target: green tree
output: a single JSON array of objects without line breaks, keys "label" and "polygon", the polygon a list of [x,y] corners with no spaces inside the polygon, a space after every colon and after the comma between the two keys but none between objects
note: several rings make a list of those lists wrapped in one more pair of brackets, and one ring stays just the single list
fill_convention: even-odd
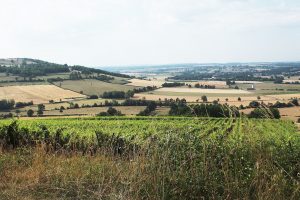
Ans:
[{"label": "green tree", "polygon": [[63,110],[65,110],[64,106],[61,106],[59,110],[62,114]]},{"label": "green tree", "polygon": [[118,111],[114,108],[113,107],[109,107],[107,111],[108,114],[112,116],[117,115]]},{"label": "green tree", "polygon": [[4,99],[0,100],[0,110],[10,110],[14,108],[15,102],[13,99],[9,100]]},{"label": "green tree", "polygon": [[130,98],[134,96],[134,91],[130,90],[126,92],[125,97],[126,98]]},{"label": "green tree", "polygon": [[256,108],[247,116],[250,118],[262,118],[279,119],[280,117],[280,113],[278,109],[276,108]]},{"label": "green tree", "polygon": [[45,105],[43,104],[38,104],[38,110],[44,111],[45,109]]},{"label": "green tree", "polygon": [[18,109],[14,112],[17,114],[18,117],[21,112],[19,109]]},{"label": "green tree", "polygon": [[203,102],[207,102],[208,101],[207,96],[203,95],[201,98]]},{"label": "green tree", "polygon": [[43,112],[45,109],[45,105],[43,104],[38,104],[38,109],[37,114],[40,115],[38,116],[43,115],[44,112]]},{"label": "green tree", "polygon": [[27,116],[30,117],[32,117],[34,113],[35,112],[31,109],[30,108],[27,112]]},{"label": "green tree", "polygon": [[295,106],[299,106],[299,104],[298,99],[294,98],[295,99],[292,99],[291,103],[295,105]]},{"label": "green tree", "polygon": [[43,110],[38,110],[37,113],[39,116],[43,115]]}]

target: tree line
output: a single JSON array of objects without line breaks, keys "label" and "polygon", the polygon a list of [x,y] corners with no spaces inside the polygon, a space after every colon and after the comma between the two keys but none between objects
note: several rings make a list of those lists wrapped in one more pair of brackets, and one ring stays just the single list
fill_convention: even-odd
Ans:
[{"label": "tree line", "polygon": [[33,102],[32,101],[28,102],[15,102],[15,100],[13,99],[4,99],[0,100],[0,111],[5,111],[10,110],[16,108],[20,108],[33,105]]},{"label": "tree line", "polygon": [[[158,88],[155,86],[146,86],[148,87],[136,88],[132,89],[134,90],[129,90],[125,92],[126,91],[107,91],[105,92],[101,95],[98,96],[105,99],[127,99],[133,97],[135,93],[138,93],[152,91]],[[91,97],[95,99],[97,95],[91,95]]]}]

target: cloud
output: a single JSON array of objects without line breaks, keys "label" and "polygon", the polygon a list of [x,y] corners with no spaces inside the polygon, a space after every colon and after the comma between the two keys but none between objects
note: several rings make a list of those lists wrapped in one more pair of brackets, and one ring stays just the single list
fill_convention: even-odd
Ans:
[{"label": "cloud", "polygon": [[0,40],[1,46],[0,55],[4,57],[31,57],[45,59],[65,63],[91,65],[110,65],[143,64],[185,62],[204,62],[260,60],[299,60],[297,53],[300,49],[299,33],[300,21],[300,2],[296,0],[113,0],[26,0],[0,0],[0,25],[3,29],[0,33]]}]

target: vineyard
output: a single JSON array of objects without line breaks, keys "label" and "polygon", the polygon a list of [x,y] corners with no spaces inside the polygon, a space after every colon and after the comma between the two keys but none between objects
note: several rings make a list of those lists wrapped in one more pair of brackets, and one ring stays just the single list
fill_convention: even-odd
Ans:
[{"label": "vineyard", "polygon": [[300,136],[292,122],[276,120],[234,119],[166,117],[117,117],[115,118],[51,119],[21,120],[17,121],[5,120],[0,121],[0,179],[0,199],[18,198],[25,194],[28,199],[32,198],[97,199],[101,198],[114,199],[175,199],[181,197],[185,199],[271,199],[300,199]]}]

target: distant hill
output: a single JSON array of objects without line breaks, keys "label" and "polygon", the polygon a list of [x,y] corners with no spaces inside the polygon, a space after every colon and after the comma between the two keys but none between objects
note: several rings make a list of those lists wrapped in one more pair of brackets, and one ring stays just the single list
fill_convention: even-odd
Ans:
[{"label": "distant hill", "polygon": [[118,77],[129,78],[130,76],[118,73],[105,71],[100,69],[90,68],[78,65],[70,66],[66,64],[58,64],[40,60],[27,58],[10,58],[8,59],[0,59],[0,72],[3,73],[8,73],[12,74],[26,77],[30,77],[41,76],[53,73],[61,73],[73,71],[75,70],[87,74],[95,73],[107,75]]}]

